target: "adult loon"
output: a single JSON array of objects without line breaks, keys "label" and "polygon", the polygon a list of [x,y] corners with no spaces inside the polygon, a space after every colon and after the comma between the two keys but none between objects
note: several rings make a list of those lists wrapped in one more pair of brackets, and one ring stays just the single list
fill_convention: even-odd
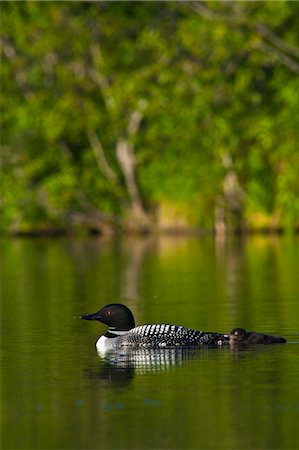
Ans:
[{"label": "adult loon", "polygon": [[229,334],[229,340],[230,344],[267,344],[282,343],[286,343],[286,339],[282,337],[276,336],[267,335],[259,333],[253,332],[248,332],[242,328],[234,328]]},{"label": "adult loon", "polygon": [[182,326],[166,324],[153,324],[143,325],[135,327],[135,321],[132,312],[125,305],[119,304],[108,304],[96,313],[81,316],[82,319],[89,320],[96,320],[105,324],[109,327],[107,332],[96,341],[96,348],[100,351],[124,347],[137,348],[167,348],[174,347],[185,348],[196,347],[206,345],[221,345],[229,341],[228,335],[216,333],[199,331]]}]

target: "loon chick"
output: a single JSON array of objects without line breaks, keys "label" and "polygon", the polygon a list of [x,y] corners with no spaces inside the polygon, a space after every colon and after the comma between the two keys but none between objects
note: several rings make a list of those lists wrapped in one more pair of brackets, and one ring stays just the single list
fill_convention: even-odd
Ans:
[{"label": "loon chick", "polygon": [[229,340],[228,335],[223,334],[199,331],[176,325],[164,324],[155,324],[143,325],[135,327],[135,321],[132,312],[125,305],[119,304],[109,304],[97,312],[92,314],[81,316],[82,319],[89,320],[96,320],[105,324],[109,327],[107,332],[96,341],[96,346],[97,350],[105,350],[123,347],[140,348],[187,347],[197,347],[203,345],[221,345]]},{"label": "loon chick", "polygon": [[282,337],[276,336],[267,335],[259,333],[253,332],[248,332],[242,328],[234,328],[229,334],[229,343],[232,344],[267,344],[282,343],[286,343],[286,339]]}]

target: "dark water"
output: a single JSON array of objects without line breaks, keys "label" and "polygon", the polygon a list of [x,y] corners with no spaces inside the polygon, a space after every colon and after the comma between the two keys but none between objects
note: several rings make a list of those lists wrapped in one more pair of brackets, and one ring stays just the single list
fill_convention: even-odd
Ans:
[{"label": "dark water", "polygon": [[[2,406],[1,449],[293,449],[298,448],[299,398],[299,238],[252,237],[246,240],[216,241],[212,238],[170,238],[125,239],[116,241],[100,239],[80,240],[15,239],[1,241],[2,271],[2,340],[1,390]],[[239,351],[227,348],[202,349],[185,352],[166,351],[113,355],[108,360],[98,356],[94,347],[95,339],[106,329],[101,324],[79,320],[81,314],[93,312],[109,302],[123,302],[133,310],[137,323],[169,322],[203,330],[226,332],[237,326],[285,336],[289,342],[284,345],[260,346]]]}]

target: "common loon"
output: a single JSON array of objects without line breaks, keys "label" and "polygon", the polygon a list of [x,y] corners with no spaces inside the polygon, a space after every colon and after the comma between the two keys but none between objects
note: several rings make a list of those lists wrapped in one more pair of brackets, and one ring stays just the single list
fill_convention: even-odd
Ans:
[{"label": "common loon", "polygon": [[139,348],[167,348],[174,347],[185,348],[196,347],[206,345],[221,345],[229,341],[228,335],[216,333],[199,331],[182,326],[166,324],[153,324],[143,325],[135,327],[135,321],[132,312],[125,305],[119,304],[109,304],[97,312],[92,314],[81,316],[82,319],[89,320],[96,320],[105,324],[109,327],[107,332],[96,341],[96,348],[100,351],[124,347]]},{"label": "common loon", "polygon": [[229,334],[229,340],[230,344],[267,344],[282,343],[286,343],[286,339],[282,337],[276,336],[267,335],[259,333],[253,332],[248,332],[242,328],[234,328]]}]

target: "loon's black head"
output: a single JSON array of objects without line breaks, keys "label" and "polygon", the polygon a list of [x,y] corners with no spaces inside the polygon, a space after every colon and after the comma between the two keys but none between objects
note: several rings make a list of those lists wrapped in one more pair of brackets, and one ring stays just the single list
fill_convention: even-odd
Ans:
[{"label": "loon's black head", "polygon": [[247,333],[245,329],[241,328],[234,328],[229,334],[230,343],[231,342],[239,342],[245,339],[247,335]]},{"label": "loon's black head", "polygon": [[131,329],[135,327],[135,323],[133,315],[129,308],[124,305],[120,304],[110,304],[107,305],[97,312],[92,314],[81,316],[82,319],[89,320],[96,320],[103,323],[107,325],[111,328],[122,331],[126,331]]}]

